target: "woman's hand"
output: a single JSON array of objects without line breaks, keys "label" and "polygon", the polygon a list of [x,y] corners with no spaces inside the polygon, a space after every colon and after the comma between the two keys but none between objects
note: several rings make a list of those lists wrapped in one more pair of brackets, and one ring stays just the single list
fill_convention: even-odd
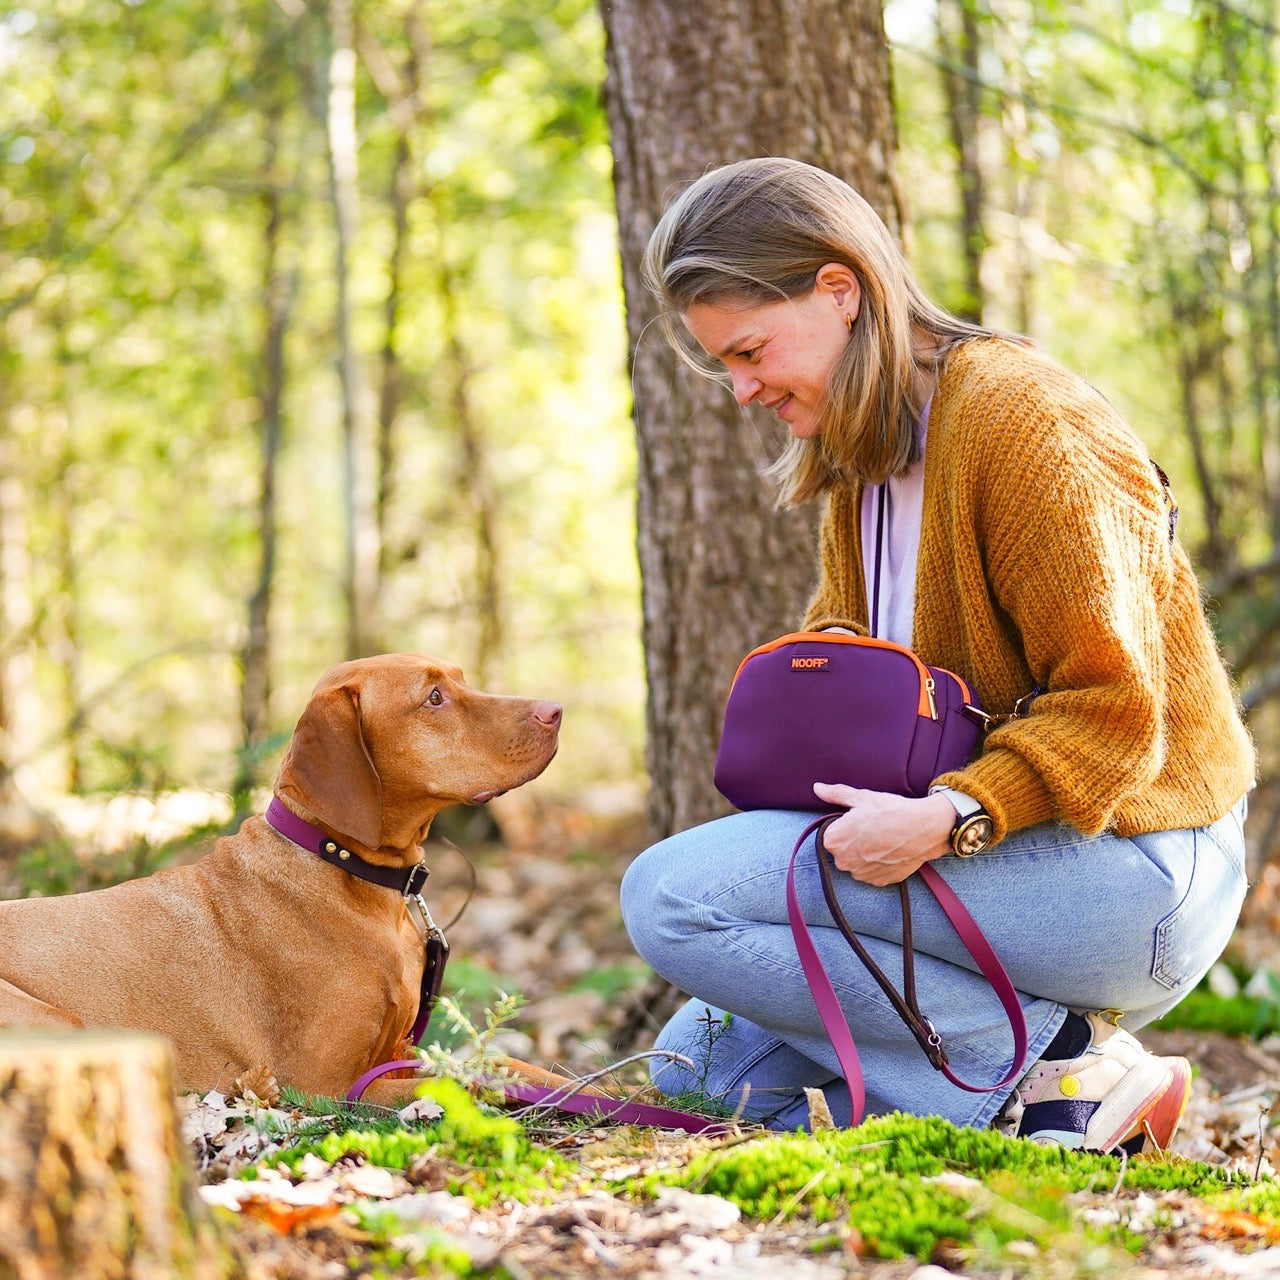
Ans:
[{"label": "woman's hand", "polygon": [[926,862],[949,852],[949,838],[956,819],[956,811],[945,795],[910,798],[838,784],[816,783],[813,791],[825,804],[846,806],[847,811],[825,829],[824,842],[837,867],[865,883],[882,886],[899,883]]}]

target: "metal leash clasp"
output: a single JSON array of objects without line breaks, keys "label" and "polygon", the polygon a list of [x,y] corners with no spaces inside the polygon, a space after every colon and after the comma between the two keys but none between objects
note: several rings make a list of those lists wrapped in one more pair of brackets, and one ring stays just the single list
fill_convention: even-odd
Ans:
[{"label": "metal leash clasp", "polygon": [[443,932],[435,923],[425,900],[422,895],[429,873],[425,860],[420,862],[411,867],[402,892],[402,897],[409,915],[425,944],[433,938],[438,940],[447,953],[448,945]]},{"label": "metal leash clasp", "polygon": [[432,938],[438,939],[447,950],[448,945],[443,932],[435,923],[428,906],[421,893],[406,893],[404,898],[409,915],[425,944]]}]

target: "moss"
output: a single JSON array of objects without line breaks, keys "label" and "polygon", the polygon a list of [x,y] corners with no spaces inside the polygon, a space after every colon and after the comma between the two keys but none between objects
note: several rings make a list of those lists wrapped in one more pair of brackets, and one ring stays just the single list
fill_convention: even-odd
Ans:
[{"label": "moss", "polygon": [[371,1164],[404,1171],[419,1157],[430,1153],[459,1168],[448,1189],[464,1193],[480,1205],[504,1198],[523,1200],[565,1182],[575,1169],[553,1153],[533,1146],[516,1120],[484,1113],[457,1081],[438,1079],[424,1082],[417,1092],[439,1103],[443,1113],[436,1122],[414,1128],[361,1127],[332,1131],[315,1140],[304,1141],[270,1157],[270,1161],[295,1173],[305,1156],[314,1155],[330,1164],[354,1154]]},{"label": "moss", "polygon": [[1213,1030],[1225,1034],[1259,1039],[1280,1030],[1280,1004],[1242,994],[1224,997],[1215,994],[1206,987],[1200,986],[1195,989],[1171,1011],[1153,1025],[1161,1029]]},{"label": "moss", "polygon": [[457,1241],[437,1227],[421,1224],[410,1225],[394,1212],[366,1203],[358,1203],[350,1207],[360,1226],[370,1237],[371,1248],[356,1264],[365,1275],[402,1275],[407,1267],[410,1274],[469,1277],[473,1274],[471,1256]]},{"label": "moss", "polygon": [[1235,1188],[1207,1198],[1214,1207],[1226,1210],[1234,1210],[1252,1214],[1275,1225],[1275,1236],[1280,1239],[1280,1183],[1268,1179],[1248,1187]]},{"label": "moss", "polygon": [[[1121,1174],[1121,1162],[1114,1158],[1007,1139],[992,1131],[960,1128],[940,1119],[892,1115],[876,1118],[853,1130],[768,1136],[700,1156],[684,1168],[648,1178],[645,1190],[672,1183],[725,1197],[756,1221],[801,1216],[818,1223],[841,1222],[858,1230],[870,1252],[886,1257],[929,1257],[940,1242],[973,1242],[979,1234],[996,1243],[1063,1230],[1070,1219],[1064,1198],[1069,1191],[1112,1188]],[[1240,1182],[1222,1171],[1188,1161],[1134,1160],[1123,1167],[1123,1186],[1154,1191],[1178,1189],[1200,1195],[1219,1194]],[[990,1196],[964,1195],[933,1179],[956,1172],[987,1186]]]}]

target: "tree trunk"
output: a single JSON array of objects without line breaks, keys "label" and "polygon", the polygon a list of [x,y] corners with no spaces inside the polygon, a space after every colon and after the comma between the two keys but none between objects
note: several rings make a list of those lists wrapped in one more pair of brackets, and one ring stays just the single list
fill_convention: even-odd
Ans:
[{"label": "tree trunk", "polygon": [[59,391],[62,405],[58,481],[48,499],[53,522],[53,562],[56,587],[50,610],[51,645],[60,668],[62,716],[64,726],[65,788],[70,794],[81,794],[86,783],[84,730],[80,711],[83,680],[81,612],[82,595],[77,546],[77,515],[81,508],[83,470],[77,438],[77,415],[78,399],[73,370],[76,364],[67,344],[68,315],[65,297],[56,314],[55,327]]},{"label": "tree trunk", "polygon": [[285,342],[297,277],[283,263],[284,195],[278,165],[281,110],[277,103],[267,121],[267,148],[263,176],[263,198],[266,214],[263,257],[263,351],[258,394],[261,411],[261,463],[259,505],[259,575],[248,604],[247,633],[241,653],[242,678],[241,695],[242,744],[233,791],[237,816],[248,813],[252,788],[257,784],[262,748],[269,727],[271,635],[270,618],[275,575],[277,531],[276,506],[276,477],[283,430],[283,400],[285,384]]},{"label": "tree trunk", "polygon": [[984,296],[981,275],[986,243],[984,220],[985,192],[979,152],[979,128],[981,119],[980,36],[975,0],[938,0],[938,29],[944,64],[942,79],[956,160],[960,201],[960,235],[963,270],[963,300],[956,313],[976,324],[982,323]]},{"label": "tree trunk", "polygon": [[151,1036],[29,1030],[0,1032],[0,1253],[0,1280],[188,1280],[212,1280],[227,1273],[226,1256],[195,1196],[175,1113],[171,1051],[164,1040]]},{"label": "tree trunk", "polygon": [[498,501],[483,432],[474,410],[472,390],[474,372],[461,329],[460,302],[462,287],[460,276],[445,265],[449,259],[441,242],[440,263],[441,334],[446,353],[453,422],[459,449],[459,479],[461,491],[467,495],[474,522],[475,544],[475,590],[474,609],[477,625],[474,655],[470,665],[476,684],[485,686],[503,642],[503,608]]},{"label": "tree trunk", "polygon": [[352,324],[351,258],[359,222],[354,17],[351,0],[330,0],[329,13],[332,50],[329,62],[327,109],[328,160],[335,229],[336,324],[342,407],[343,469],[346,511],[343,580],[347,619],[346,657],[355,658],[366,653],[368,636],[376,630],[373,615],[376,603],[374,584],[378,561],[377,534],[364,455],[369,437],[364,425],[362,377]]},{"label": "tree trunk", "polygon": [[28,536],[29,495],[18,439],[0,426],[0,838],[16,842],[35,839],[41,834],[45,820],[38,814],[43,789],[32,766],[41,742],[41,715],[35,681],[36,626],[33,573]]},{"label": "tree trunk", "polygon": [[648,688],[649,819],[656,835],[681,829],[726,810],[711,781],[725,692],[738,662],[749,647],[797,624],[815,579],[815,508],[778,514],[758,472],[782,448],[776,425],[745,417],[722,387],[699,379],[671,356],[650,326],[657,308],[639,280],[644,245],[671,193],[712,166],[763,153],[789,155],[821,166],[849,180],[897,230],[901,223],[889,168],[894,145],[888,60],[879,0],[705,0],[601,0],[607,36],[607,106],[611,130],[639,449],[638,540],[643,582],[643,622]]}]

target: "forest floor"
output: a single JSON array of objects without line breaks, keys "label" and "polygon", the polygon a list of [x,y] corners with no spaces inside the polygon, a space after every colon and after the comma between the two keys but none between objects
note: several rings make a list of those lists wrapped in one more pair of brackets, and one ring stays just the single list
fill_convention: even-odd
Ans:
[{"label": "forest floor", "polygon": [[[925,1212],[936,1183],[960,1200],[962,1228],[900,1258],[856,1225],[867,1208],[846,1190],[826,1201],[814,1187],[822,1169],[766,1213],[753,1209],[731,1184],[681,1172],[783,1140],[745,1132],[712,1140],[650,1130],[525,1121],[534,1157],[567,1161],[574,1173],[532,1194],[466,1193],[488,1177],[419,1126],[417,1155],[386,1167],[349,1151],[315,1157],[286,1178],[274,1161],[309,1111],[286,1102],[187,1097],[181,1101],[200,1184],[248,1280],[335,1280],[348,1276],[470,1275],[502,1277],[705,1277],[816,1280],[863,1274],[879,1280],[945,1280],[946,1275],[1062,1278],[1121,1274],[1138,1280],[1280,1276],[1280,1186],[1270,1192],[1273,1167],[1280,1168],[1280,1043],[1201,1031],[1147,1029],[1141,1038],[1158,1053],[1185,1053],[1197,1067],[1190,1109],[1169,1156],[1152,1173],[1147,1161],[1105,1162],[1101,1173],[1066,1176],[1057,1190],[1014,1173],[988,1177],[980,1166],[944,1154],[941,1174],[889,1173],[907,1197],[887,1214]],[[540,814],[515,803],[497,811],[504,842],[480,842],[469,858],[433,838],[429,845],[431,909],[448,930],[453,953],[444,989],[478,1026],[504,992],[520,996],[519,1012],[494,1037],[504,1051],[576,1074],[615,1060],[618,1031],[653,993],[650,976],[631,950],[618,913],[618,883],[644,839],[640,821],[602,817],[583,807]],[[1256,885],[1233,951],[1243,968],[1279,968],[1280,875],[1267,871]],[[1194,1172],[1204,1168],[1232,1173],[1246,1189],[1204,1189]],[[899,1139],[870,1136],[865,1148],[886,1147]],[[647,1044],[657,1027],[651,1016],[638,1035]],[[65,889],[88,887],[64,869]],[[629,811],[630,805],[601,803],[601,813]],[[861,1186],[884,1189],[869,1173]]]},{"label": "forest floor", "polygon": [[[947,1274],[1064,1277],[1121,1274],[1138,1278],[1280,1277],[1280,1214],[1228,1197],[1120,1185],[1122,1169],[1062,1196],[1051,1209],[998,1183],[999,1195],[962,1176],[955,1193],[972,1197],[973,1236],[959,1244],[942,1239],[922,1258],[883,1259],[857,1229],[799,1207],[754,1220],[728,1198],[669,1187],[635,1194],[647,1174],[686,1167],[718,1142],[678,1134],[548,1123],[529,1131],[542,1148],[568,1156],[582,1174],[568,1186],[528,1200],[471,1201],[439,1191],[447,1179],[428,1162],[393,1173],[354,1161],[314,1164],[302,1201],[325,1201],[321,1211],[291,1206],[287,1180],[261,1186],[262,1199],[242,1206],[236,1235],[251,1278],[467,1273],[530,1277],[774,1277],[813,1280],[864,1274],[883,1280],[942,1280]],[[432,909],[442,923],[466,906],[449,932],[454,958],[445,987],[478,1024],[502,991],[520,993],[522,1009],[496,1037],[508,1053],[573,1072],[588,1072],[617,1056],[612,1040],[647,990],[647,974],[630,949],[617,912],[617,882],[643,839],[638,823],[602,822],[579,810],[537,818],[516,808],[503,814],[505,846],[486,846],[472,856],[475,879],[459,852],[430,843]],[[1159,1053],[1184,1053],[1198,1066],[1189,1111],[1167,1163],[1183,1168],[1199,1161],[1264,1184],[1280,1161],[1280,1120],[1272,1132],[1273,1107],[1280,1112],[1280,1045],[1210,1032],[1149,1030],[1142,1039]],[[1275,948],[1275,884],[1264,880],[1238,946],[1257,965]],[[221,1156],[218,1142],[196,1141],[208,1198],[238,1162]],[[462,1242],[462,1254],[440,1253],[441,1238]],[[233,1145],[240,1127],[231,1115],[223,1137]],[[386,1208],[370,1224],[369,1196]]]}]

